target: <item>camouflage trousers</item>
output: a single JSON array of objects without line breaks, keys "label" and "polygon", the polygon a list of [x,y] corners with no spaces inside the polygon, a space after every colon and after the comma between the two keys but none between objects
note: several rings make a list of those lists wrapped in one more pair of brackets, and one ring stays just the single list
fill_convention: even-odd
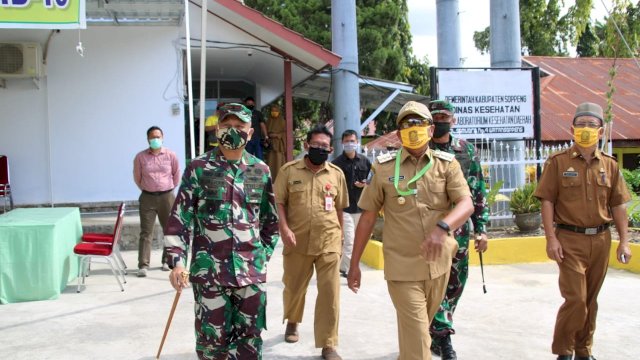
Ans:
[{"label": "camouflage trousers", "polygon": [[262,359],[262,344],[261,331],[266,328],[266,286],[262,283],[249,285],[244,287],[228,287],[193,283],[195,319],[196,351],[199,359],[214,360],[245,360]]},{"label": "camouflage trousers", "polygon": [[453,327],[453,314],[456,308],[468,278],[469,244],[469,236],[467,231],[467,235],[460,235],[456,236],[459,248],[453,260],[448,283],[444,298],[440,305],[438,310],[433,319],[430,326],[430,334],[434,337],[443,337],[449,334],[455,334]]}]

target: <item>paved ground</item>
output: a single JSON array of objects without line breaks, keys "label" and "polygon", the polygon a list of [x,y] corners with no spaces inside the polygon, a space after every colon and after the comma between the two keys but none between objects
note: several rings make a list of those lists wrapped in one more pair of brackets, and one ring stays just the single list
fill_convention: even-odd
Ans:
[{"label": "paved ground", "polygon": [[[57,300],[0,305],[0,359],[154,359],[174,295],[167,279],[167,273],[159,270],[159,252],[155,251],[152,258],[157,262],[147,278],[136,278],[134,270],[129,273],[124,293],[120,291],[114,279],[102,264],[95,264],[82,294],[76,294],[74,281]],[[483,295],[478,266],[470,269],[471,277],[456,316],[457,334],[452,338],[460,360],[523,359],[554,359],[549,350],[555,315],[561,300],[557,287],[556,267],[551,263],[492,266],[485,268],[488,293]],[[382,272],[363,267],[363,285],[358,295],[351,293],[344,283],[341,302],[340,353],[345,359],[394,360],[397,356],[395,314],[387,293]],[[600,310],[593,354],[600,360],[636,359],[640,350],[640,308],[637,303],[640,292],[640,276],[611,269],[600,297]],[[268,330],[262,334],[265,341],[264,359],[320,359],[318,350],[313,348],[312,318],[316,291],[314,282],[308,291],[305,320],[301,326],[301,341],[295,345],[283,342],[281,281],[282,259],[279,248],[269,266],[268,299]],[[189,290],[182,295],[163,353],[162,359],[195,359],[193,327],[193,297]],[[135,267],[136,252],[124,252],[126,263]]]}]

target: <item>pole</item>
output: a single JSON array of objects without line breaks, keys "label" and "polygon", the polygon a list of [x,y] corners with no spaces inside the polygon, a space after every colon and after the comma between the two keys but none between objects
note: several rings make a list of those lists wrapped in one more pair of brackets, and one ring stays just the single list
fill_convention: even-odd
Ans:
[{"label": "pole", "polygon": [[206,88],[206,63],[207,55],[206,51],[207,47],[207,38],[206,34],[207,22],[207,0],[200,2],[202,3],[201,16],[201,59],[200,82],[200,99],[199,114],[200,118],[199,125],[199,149],[198,154],[204,153],[204,145],[205,139],[204,134],[205,120],[205,114],[206,96],[205,92]]},{"label": "pole", "polygon": [[438,67],[461,67],[460,26],[459,15],[459,0],[436,0],[437,18],[437,33]]},{"label": "pole", "polygon": [[359,90],[357,33],[356,18],[356,7],[355,0],[331,0],[332,32],[332,50],[343,58],[332,74],[334,92],[333,97],[334,143],[333,147],[339,154],[342,134],[346,129],[356,130],[359,140],[362,135],[359,131],[361,122]]},{"label": "pole", "polygon": [[191,159],[195,158],[195,146],[194,123],[193,96],[193,82],[192,73],[191,50],[189,7],[189,1],[185,0],[185,15],[186,41],[187,75],[188,96],[189,122],[189,128],[190,150]]}]

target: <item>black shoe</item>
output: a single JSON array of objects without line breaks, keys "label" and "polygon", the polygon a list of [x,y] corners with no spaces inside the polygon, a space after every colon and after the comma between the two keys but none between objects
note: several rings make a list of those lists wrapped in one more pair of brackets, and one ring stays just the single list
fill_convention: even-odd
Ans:
[{"label": "black shoe", "polygon": [[440,345],[441,354],[440,355],[442,360],[457,360],[457,356],[452,346],[451,341],[450,335],[449,334],[442,338]]},{"label": "black shoe", "polygon": [[557,360],[572,360],[572,355],[558,355]]},{"label": "black shoe", "polygon": [[[576,355],[574,359],[575,360],[596,360],[596,358],[592,356],[580,356]],[[568,359],[570,359],[569,357]]]},{"label": "black shoe", "polygon": [[347,273],[341,270],[340,271],[340,276],[344,278],[347,278]]},{"label": "black shoe", "polygon": [[438,338],[434,337],[433,339],[432,337],[432,343],[430,347],[430,349],[433,355],[440,356],[441,356],[441,352],[440,343],[441,342],[440,338]]}]

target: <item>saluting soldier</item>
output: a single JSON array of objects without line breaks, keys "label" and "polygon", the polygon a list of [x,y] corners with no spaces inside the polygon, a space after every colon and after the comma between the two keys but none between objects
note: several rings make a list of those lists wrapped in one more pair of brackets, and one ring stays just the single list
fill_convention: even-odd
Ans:
[{"label": "saluting soldier", "polygon": [[627,227],[626,203],[631,198],[615,158],[597,150],[597,143],[603,132],[603,110],[598,104],[582,103],[577,107],[571,128],[575,143],[571,148],[554,154],[546,161],[542,175],[534,195],[542,201],[542,216],[547,244],[546,249],[548,257],[558,263],[560,292],[565,301],[558,311],[552,343],[552,352],[558,355],[557,360],[570,360],[575,352],[575,360],[596,360],[592,355],[593,334],[596,329],[597,297],[605,277],[608,266],[611,241],[610,224],[614,222],[620,238],[617,254],[618,262],[627,263],[631,257]]},{"label": "saluting soldier", "polygon": [[191,250],[190,281],[193,286],[195,306],[196,353],[200,359],[262,359],[262,344],[261,331],[266,328],[266,283],[267,264],[279,238],[275,200],[268,166],[245,150],[245,146],[254,133],[251,127],[251,111],[241,104],[231,103],[221,107],[217,135],[220,146],[194,159],[185,170],[182,181],[165,233],[166,261],[173,269],[170,275],[171,285],[177,289],[186,286],[181,276],[190,246]]},{"label": "saluting soldier", "polygon": [[280,218],[280,232],[284,243],[283,258],[283,284],[284,319],[288,320],[285,332],[285,341],[291,343],[299,341],[298,324],[302,322],[307,288],[315,267],[318,291],[315,308],[314,331],[316,348],[322,348],[321,355],[325,360],[341,360],[336,349],[338,342],[338,333],[340,280],[339,273],[342,243],[343,209],[349,205],[348,194],[345,177],[339,167],[326,160],[332,151],[332,134],[325,126],[319,125],[309,131],[304,145],[307,155],[302,159],[287,163],[280,170],[275,182],[276,199]]},{"label": "saluting soldier", "polygon": [[453,258],[458,246],[451,233],[463,224],[473,212],[473,207],[469,187],[453,154],[430,150],[428,143],[433,134],[433,119],[426,105],[411,101],[404,105],[397,116],[398,136],[402,143],[402,148],[392,155],[380,155],[372,168],[373,174],[369,185],[365,188],[358,204],[363,211],[356,231],[354,247],[348,277],[348,287],[357,293],[361,285],[361,274],[359,262],[374,225],[378,211],[384,207],[385,217],[383,236],[384,271],[389,293],[397,313],[400,360],[418,360],[431,359],[429,325],[444,296]]},{"label": "saluting soldier", "polygon": [[[485,200],[486,188],[480,162],[474,145],[464,140],[450,135],[451,127],[455,125],[454,106],[447,100],[434,100],[429,103],[428,107],[434,120],[434,131],[433,138],[429,144],[430,148],[454,154],[456,159],[460,164],[463,175],[466,179],[471,192],[474,211],[470,218],[473,225],[475,236],[475,251],[480,252],[486,251],[488,243],[487,239],[486,226],[489,220],[489,209]],[[468,279],[468,274],[470,226],[468,221],[455,231],[454,235],[458,245],[458,249],[454,258],[445,296],[430,326],[430,333],[433,339],[431,350],[443,360],[457,360],[457,355],[452,345],[450,335],[455,334],[453,326],[453,315]]]}]

